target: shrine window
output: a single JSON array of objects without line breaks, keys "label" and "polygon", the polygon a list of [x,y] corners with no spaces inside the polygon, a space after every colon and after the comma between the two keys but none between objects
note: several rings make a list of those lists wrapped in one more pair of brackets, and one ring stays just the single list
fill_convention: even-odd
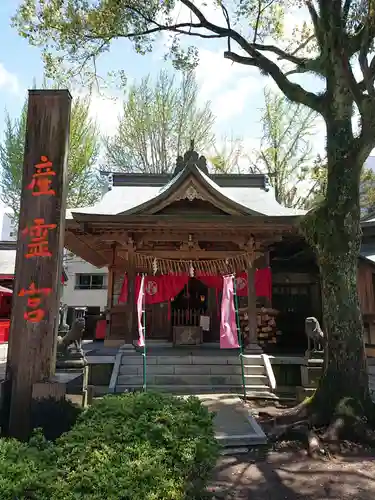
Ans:
[{"label": "shrine window", "polygon": [[107,288],[107,274],[76,274],[75,279],[75,289],[80,290],[101,290]]}]

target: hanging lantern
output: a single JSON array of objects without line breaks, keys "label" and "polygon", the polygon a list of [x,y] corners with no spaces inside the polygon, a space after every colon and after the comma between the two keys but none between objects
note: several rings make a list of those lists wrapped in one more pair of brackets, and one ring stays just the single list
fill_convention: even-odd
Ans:
[{"label": "hanging lantern", "polygon": [[205,296],[204,295],[200,295],[200,301],[203,303],[205,300]]}]

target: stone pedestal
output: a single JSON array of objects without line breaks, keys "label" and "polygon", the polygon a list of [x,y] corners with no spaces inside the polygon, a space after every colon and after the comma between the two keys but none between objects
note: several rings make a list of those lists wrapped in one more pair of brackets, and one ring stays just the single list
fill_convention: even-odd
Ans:
[{"label": "stone pedestal", "polygon": [[263,349],[261,347],[258,343],[252,342],[254,343],[249,343],[244,349],[245,354],[261,354],[263,353]]},{"label": "stone pedestal", "polygon": [[297,389],[297,396],[300,401],[304,400],[307,397],[312,395],[317,387],[320,379],[323,373],[323,368],[324,364],[323,353],[319,352],[311,353],[311,357],[306,359],[305,364],[301,366],[301,380],[302,386]]},{"label": "stone pedestal", "polygon": [[86,406],[88,401],[88,364],[82,367],[66,367],[63,369],[57,369],[52,381],[65,385],[65,397],[70,400],[83,406]]}]

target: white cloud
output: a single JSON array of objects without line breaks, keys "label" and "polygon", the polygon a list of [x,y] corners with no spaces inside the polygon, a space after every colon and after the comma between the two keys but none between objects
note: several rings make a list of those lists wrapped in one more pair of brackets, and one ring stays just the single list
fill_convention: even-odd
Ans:
[{"label": "white cloud", "polygon": [[259,88],[252,76],[247,78],[243,78],[235,82],[230,89],[219,93],[213,100],[212,105],[212,110],[217,117],[217,121],[223,121],[242,114],[247,106],[250,96],[254,90]]},{"label": "white cloud", "polygon": [[231,61],[224,59],[222,51],[212,51],[204,49],[200,51],[200,62],[196,70],[197,81],[200,87],[200,91],[199,96],[202,101],[210,100],[212,104],[212,109],[219,121],[234,117],[242,113],[251,94],[257,92],[263,86],[263,82],[257,70],[241,65],[232,63]]},{"label": "white cloud", "polygon": [[8,71],[0,61],[0,88],[16,94],[20,92],[20,87],[18,79],[16,75]]},{"label": "white cloud", "polygon": [[101,134],[107,136],[111,136],[116,133],[119,119],[123,108],[123,99],[117,97],[107,96],[103,94],[93,93],[90,97],[90,115],[98,124]]}]

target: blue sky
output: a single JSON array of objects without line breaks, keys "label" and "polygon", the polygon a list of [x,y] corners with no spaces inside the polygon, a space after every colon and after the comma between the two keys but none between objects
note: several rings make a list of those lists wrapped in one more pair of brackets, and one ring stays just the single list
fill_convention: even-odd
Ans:
[{"label": "blue sky", "polygon": [[[197,78],[201,88],[200,99],[211,100],[213,110],[218,118],[215,127],[218,136],[233,136],[243,138],[247,148],[255,148],[260,134],[259,119],[259,109],[263,103],[262,95],[264,86],[267,82],[255,69],[233,64],[223,59],[222,53],[226,46],[214,41],[205,41],[199,43],[201,63],[197,69]],[[3,118],[5,107],[14,118],[18,115],[28,88],[32,86],[33,80],[41,82],[43,77],[43,67],[39,49],[29,46],[27,40],[22,39],[10,25],[10,19],[19,2],[15,0],[0,0],[0,41],[3,48],[0,58],[0,116]],[[155,74],[162,68],[171,68],[163,59],[164,46],[167,41],[166,34],[156,46],[152,55],[140,56],[134,53],[130,44],[125,41],[119,41],[114,44],[111,51],[99,61],[99,70],[102,75],[111,70],[124,69],[131,80],[141,78],[149,73]],[[121,100],[109,101],[98,95],[93,97],[92,112],[98,119],[103,134],[112,134],[115,129],[118,115],[121,110]],[[222,22],[219,11],[211,10],[211,19]],[[3,120],[0,119],[0,134],[3,132]]]},{"label": "blue sky", "polygon": [[[222,53],[226,50],[225,42],[193,40],[200,50],[200,63],[196,71],[197,80],[200,86],[200,97],[201,101],[210,100],[212,109],[217,117],[215,130],[219,140],[223,135],[243,138],[245,149],[250,150],[257,147],[260,135],[259,110],[263,103],[263,90],[265,85],[273,85],[271,80],[261,76],[256,69],[234,64],[224,59]],[[0,0],[0,43],[3,48],[0,57],[0,135],[3,133],[5,107],[13,118],[18,116],[28,89],[32,86],[34,78],[39,83],[43,78],[43,66],[39,49],[30,46],[10,25],[10,19],[19,4],[18,0]],[[109,71],[124,69],[130,80],[138,80],[150,73],[155,75],[161,68],[171,68],[163,59],[164,48],[168,41],[168,35],[162,35],[152,54],[145,56],[136,55],[128,41],[119,41],[114,44],[110,52],[99,61],[99,71],[103,77]],[[102,95],[93,95],[92,100],[92,114],[98,121],[103,134],[110,135],[115,132],[118,115],[121,111],[121,101],[115,89],[107,91],[118,98],[109,100]],[[317,127],[317,134],[313,140],[315,149],[322,152],[324,145],[324,127],[320,122]],[[213,22],[223,23],[221,12],[211,6],[203,9]],[[318,83],[313,78],[305,79],[303,83],[307,89],[316,90]],[[292,13],[287,20],[290,26],[294,25],[299,14]],[[186,14],[181,10],[177,12],[180,20]]]}]

